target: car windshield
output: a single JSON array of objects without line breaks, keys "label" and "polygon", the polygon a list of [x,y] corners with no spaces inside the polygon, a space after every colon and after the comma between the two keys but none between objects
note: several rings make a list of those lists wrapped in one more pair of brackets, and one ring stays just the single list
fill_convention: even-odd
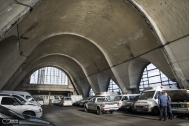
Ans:
[{"label": "car windshield", "polygon": [[19,99],[15,98],[14,99],[18,104],[23,105],[24,105]]},{"label": "car windshield", "polygon": [[150,91],[146,92],[142,92],[139,98],[141,100],[146,100],[152,98],[153,98],[155,91]]},{"label": "car windshield", "polygon": [[137,96],[129,96],[130,100],[132,100]]},{"label": "car windshield", "polygon": [[133,100],[133,101],[137,101],[138,100],[140,95],[136,96]]},{"label": "car windshield", "polygon": [[172,97],[171,98],[171,101],[174,102],[189,102],[189,92],[188,94],[186,90],[167,90],[164,92],[167,92],[168,96]]},{"label": "car windshield", "polygon": [[16,98],[20,101],[25,104],[27,101],[21,97],[16,95],[11,95]]},{"label": "car windshield", "polygon": [[105,98],[97,98],[97,102],[103,102],[108,101],[107,98],[103,97]]},{"label": "car windshield", "polygon": [[114,99],[114,101],[118,101],[121,100],[122,96],[116,96]]}]

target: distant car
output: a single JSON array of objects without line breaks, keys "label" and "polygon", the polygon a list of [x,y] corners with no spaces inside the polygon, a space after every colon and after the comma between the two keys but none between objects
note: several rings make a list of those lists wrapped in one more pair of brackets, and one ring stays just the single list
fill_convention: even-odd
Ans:
[{"label": "distant car", "polygon": [[44,105],[44,101],[43,98],[37,98],[36,100],[40,105]]},{"label": "distant car", "polygon": [[86,112],[93,111],[97,111],[95,112],[99,115],[106,112],[111,112],[109,113],[113,114],[113,112],[118,110],[119,108],[118,103],[114,101],[110,101],[106,98],[108,97],[93,97],[91,100],[84,105],[84,111]]},{"label": "distant car", "polygon": [[59,105],[60,101],[59,99],[53,99],[52,102],[52,104],[57,105]]},{"label": "distant car", "polygon": [[45,121],[47,120],[41,120],[43,119],[33,117],[28,115],[22,115],[12,110],[7,108],[0,105],[0,124],[1,126],[3,125],[8,126],[12,125],[10,126],[17,126],[21,125],[28,126],[57,126],[51,122]]},{"label": "distant car", "polygon": [[34,105],[27,104],[23,104],[21,101],[14,97],[6,95],[7,96],[3,95],[0,95],[0,105],[10,109],[17,112],[17,113],[22,114],[27,114],[33,116],[35,116],[39,118],[42,116],[43,112],[41,107],[33,104]]},{"label": "distant car", "polygon": [[115,101],[119,103],[119,107],[122,108],[124,108],[126,102],[130,100],[132,100],[137,96],[141,94],[126,94],[124,95],[119,95],[114,98],[114,102]]},{"label": "distant car", "polygon": [[126,102],[124,108],[128,111],[130,112],[133,111],[133,105],[138,99],[140,95],[137,96],[133,99]]},{"label": "distant car", "polygon": [[59,104],[61,107],[66,106],[72,106],[72,101],[71,97],[62,97],[59,103]]},{"label": "distant car", "polygon": [[79,101],[79,106],[82,106],[83,107],[87,102],[91,100],[92,97],[88,97],[86,98],[85,98]]}]

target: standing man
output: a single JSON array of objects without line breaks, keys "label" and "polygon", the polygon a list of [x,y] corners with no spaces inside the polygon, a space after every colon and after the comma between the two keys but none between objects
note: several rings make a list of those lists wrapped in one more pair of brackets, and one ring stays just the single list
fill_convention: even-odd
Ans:
[{"label": "standing man", "polygon": [[167,92],[165,95],[167,98],[167,109],[168,119],[172,120],[173,118],[172,110],[171,103],[170,105],[171,100],[170,96],[167,95]]},{"label": "standing man", "polygon": [[167,117],[167,97],[165,95],[168,93],[164,92],[163,91],[162,96],[161,94],[158,98],[158,102],[160,109],[160,115],[159,120],[161,121],[162,120],[162,116],[164,116],[164,121],[166,121]]}]

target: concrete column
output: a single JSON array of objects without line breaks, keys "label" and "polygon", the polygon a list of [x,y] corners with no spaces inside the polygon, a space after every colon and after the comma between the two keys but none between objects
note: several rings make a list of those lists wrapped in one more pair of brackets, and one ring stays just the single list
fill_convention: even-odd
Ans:
[{"label": "concrete column", "polygon": [[108,75],[103,72],[101,72],[97,74],[97,79],[100,90],[100,92],[106,92],[108,88],[109,84],[110,78]]},{"label": "concrete column", "polygon": [[87,79],[83,79],[78,81],[77,80],[77,84],[79,84],[82,89],[83,95],[83,97],[88,97],[90,88],[90,85]]}]

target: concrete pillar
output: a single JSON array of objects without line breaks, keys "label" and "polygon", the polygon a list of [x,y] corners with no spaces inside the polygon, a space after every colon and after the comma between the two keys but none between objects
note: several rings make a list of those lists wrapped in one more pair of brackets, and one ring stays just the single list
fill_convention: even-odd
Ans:
[{"label": "concrete pillar", "polygon": [[80,85],[81,89],[82,87],[83,97],[88,97],[90,88],[90,85],[87,79],[84,79],[77,81],[77,84]]},{"label": "concrete pillar", "polygon": [[97,74],[97,81],[99,86],[100,92],[106,92],[108,89],[110,78],[108,75],[103,72],[101,72]]}]

